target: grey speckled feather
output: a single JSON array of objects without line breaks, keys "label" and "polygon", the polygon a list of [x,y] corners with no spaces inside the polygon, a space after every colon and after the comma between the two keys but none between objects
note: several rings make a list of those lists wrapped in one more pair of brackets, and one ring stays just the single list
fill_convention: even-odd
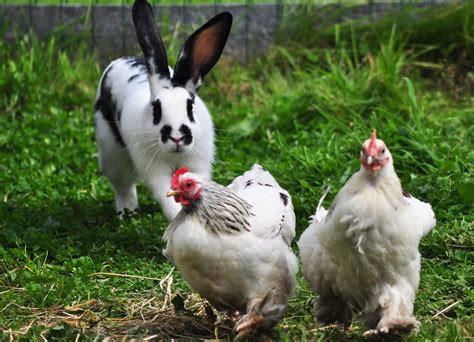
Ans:
[{"label": "grey speckled feather", "polygon": [[164,236],[164,240],[167,241],[169,236],[173,231],[177,227],[190,215],[195,215],[203,225],[211,232],[217,234],[225,233],[228,234],[235,234],[244,231],[250,231],[250,225],[249,220],[253,213],[251,212],[252,206],[246,201],[238,196],[235,192],[228,188],[211,181],[202,181],[202,196],[201,201],[193,202],[188,206],[183,208],[167,229]]},{"label": "grey speckled feather", "polygon": [[241,317],[234,327],[241,337],[259,328],[266,329],[273,327],[283,318],[296,284],[297,260],[291,249],[290,244],[294,235],[295,217],[289,193],[280,187],[271,174],[258,165],[253,165],[251,169],[235,179],[228,187],[197,177],[191,173],[186,173],[180,176],[180,183],[186,184],[191,179],[198,184],[178,215],[165,232],[166,247],[163,253],[176,266],[190,286],[219,310],[240,311]]}]

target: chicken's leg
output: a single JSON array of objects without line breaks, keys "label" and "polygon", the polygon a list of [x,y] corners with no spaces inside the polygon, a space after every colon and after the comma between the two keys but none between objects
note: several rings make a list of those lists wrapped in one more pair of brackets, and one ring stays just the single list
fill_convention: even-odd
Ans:
[{"label": "chicken's leg", "polygon": [[235,328],[238,333],[238,338],[242,338],[246,336],[255,332],[260,325],[263,320],[263,316],[258,313],[255,311],[251,311],[242,317],[236,325],[236,328]]},{"label": "chicken's leg", "polygon": [[282,319],[287,308],[288,294],[284,291],[279,290],[275,287],[263,296],[257,296],[249,302],[247,314],[242,317],[236,324],[236,329],[238,332],[238,338],[243,337],[254,332],[259,328],[264,329],[270,329]]},{"label": "chicken's leg", "polygon": [[314,304],[314,308],[316,313],[316,317],[319,322],[325,325],[327,325],[335,323],[343,325],[345,327],[350,326],[352,317],[352,312],[348,304],[341,298],[334,296],[328,296],[322,295],[317,299],[315,299]]},{"label": "chicken's leg", "polygon": [[369,327],[377,322],[375,328],[367,330],[364,334],[364,336],[370,336],[382,334],[398,334],[402,333],[409,334],[409,333],[418,331],[419,322],[413,317],[413,311],[414,291],[408,287],[392,287],[389,292],[386,299],[380,309],[373,313],[366,316],[366,322],[369,323]]}]

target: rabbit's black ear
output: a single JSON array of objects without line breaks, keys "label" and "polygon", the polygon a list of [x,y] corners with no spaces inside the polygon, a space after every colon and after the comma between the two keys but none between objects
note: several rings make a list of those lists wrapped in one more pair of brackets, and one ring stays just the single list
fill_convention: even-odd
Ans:
[{"label": "rabbit's black ear", "polygon": [[186,41],[182,47],[177,61],[174,74],[172,80],[174,86],[186,87],[189,91],[196,92],[203,78],[217,62],[221,55],[229,35],[232,24],[232,15],[228,12],[222,12],[211,19],[205,24],[193,33]]},{"label": "rabbit's black ear", "polygon": [[168,66],[167,56],[164,45],[153,17],[153,11],[151,5],[145,0],[136,0],[132,9],[132,16],[138,41],[143,52],[149,77],[150,87],[152,96],[156,96],[157,91],[162,85],[160,81],[164,80],[169,84],[170,74]]}]

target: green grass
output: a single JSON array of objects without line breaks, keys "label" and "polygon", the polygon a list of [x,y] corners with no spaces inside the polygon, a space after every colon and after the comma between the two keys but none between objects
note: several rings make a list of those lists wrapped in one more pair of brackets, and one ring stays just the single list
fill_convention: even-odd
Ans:
[{"label": "green grass", "polygon": [[[387,11],[383,17],[375,20],[371,17],[361,17],[356,20],[350,21],[345,20],[355,10],[350,6],[342,6],[336,9],[332,6],[322,7],[307,5],[296,8],[284,17],[284,24],[285,30],[281,30],[278,38],[280,45],[289,46],[295,50],[302,47],[334,48],[343,46],[350,51],[351,57],[357,59],[362,58],[385,42],[390,39],[392,28],[396,27],[397,35],[394,37],[398,46],[402,45],[405,50],[417,55],[419,66],[423,66],[425,75],[431,69],[439,67],[438,63],[455,62],[458,66],[470,67],[474,58],[474,2],[463,2],[456,4],[446,4],[435,6],[418,7],[406,3],[402,10],[392,12]],[[340,22],[335,27],[334,22]]]},{"label": "green grass", "polygon": [[[409,339],[416,341],[473,339],[474,227],[474,122],[473,71],[452,59],[428,59],[439,67],[427,74],[424,62],[414,50],[406,47],[394,28],[378,44],[363,51],[337,38],[339,31],[333,29],[335,43],[330,49],[322,50],[310,44],[298,50],[275,48],[269,55],[246,68],[224,59],[205,81],[200,94],[208,103],[216,124],[218,153],[214,174],[216,181],[226,184],[257,161],[265,166],[292,195],[298,220],[297,236],[304,230],[321,194],[329,184],[334,189],[325,202],[327,206],[343,183],[359,168],[358,156],[360,144],[375,127],[392,152],[398,174],[405,188],[419,198],[432,204],[439,224],[421,243],[422,264],[421,281],[414,312],[422,324],[420,334]],[[95,337],[196,336],[213,336],[213,324],[200,312],[202,306],[175,269],[171,274],[172,267],[161,255],[161,237],[167,223],[144,187],[138,188],[141,205],[140,213],[121,222],[115,218],[112,192],[106,179],[98,173],[96,147],[93,140],[92,105],[101,69],[85,49],[75,50],[74,61],[52,40],[40,43],[28,35],[12,47],[0,42],[0,256],[0,339],[15,338],[29,340],[64,338],[87,340]],[[362,327],[356,322],[349,331],[315,326],[309,287],[299,274],[297,295],[291,300],[286,319],[274,331],[281,339],[361,339]],[[361,47],[365,39],[357,34],[353,42]],[[231,331],[220,326],[219,334],[226,337]],[[437,316],[435,315],[452,304],[452,308]],[[454,79],[454,75],[463,75],[462,80]]]}]

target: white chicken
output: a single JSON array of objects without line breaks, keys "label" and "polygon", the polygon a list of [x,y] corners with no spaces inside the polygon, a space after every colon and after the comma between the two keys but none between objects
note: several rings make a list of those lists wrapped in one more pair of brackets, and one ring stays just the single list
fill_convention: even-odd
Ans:
[{"label": "white chicken", "polygon": [[290,244],[295,235],[295,215],[289,193],[280,187],[271,174],[256,163],[251,169],[236,179],[227,187],[202,178],[184,168],[177,170],[173,176],[172,183],[168,196],[174,196],[176,202],[182,203],[182,209],[166,230],[164,237],[167,244],[164,254],[176,266],[190,286],[219,310],[244,315],[236,322],[235,329],[240,337],[253,333],[258,329],[269,329],[278,323],[284,316],[290,298],[293,294],[296,283],[297,261]]},{"label": "white chicken", "polygon": [[364,335],[373,335],[417,331],[419,323],[413,316],[413,306],[419,282],[420,264],[419,242],[436,224],[435,216],[430,205],[404,193],[393,166],[392,156],[382,140],[377,140],[375,130],[371,137],[363,143],[360,159],[362,165],[359,171],[353,175],[339,192],[328,211],[319,205],[310,225],[298,242],[301,254],[303,274],[310,283],[313,291],[320,296],[315,301],[316,319],[324,324],[337,323],[350,324],[353,312],[360,312],[368,328]]}]

